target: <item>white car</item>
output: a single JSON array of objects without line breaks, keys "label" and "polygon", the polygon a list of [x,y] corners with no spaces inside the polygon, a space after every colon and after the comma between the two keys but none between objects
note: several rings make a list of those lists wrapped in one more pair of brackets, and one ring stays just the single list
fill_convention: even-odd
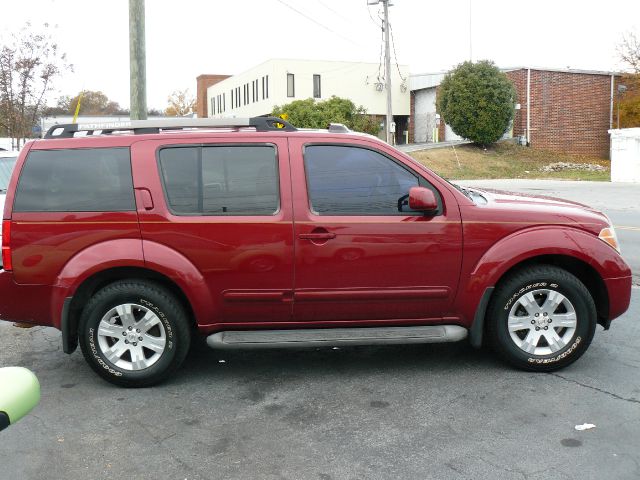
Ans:
[{"label": "white car", "polygon": [[[15,166],[19,152],[0,150],[0,216],[4,210],[5,199],[8,186],[14,166]],[[2,234],[0,231],[0,242],[1,244]],[[0,268],[2,265],[2,261],[0,258]]]}]

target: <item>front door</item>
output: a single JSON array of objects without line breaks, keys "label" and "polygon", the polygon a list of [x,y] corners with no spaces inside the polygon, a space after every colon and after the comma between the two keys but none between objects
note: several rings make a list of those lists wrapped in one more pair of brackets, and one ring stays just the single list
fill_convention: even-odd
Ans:
[{"label": "front door", "polygon": [[[310,139],[291,138],[290,143],[294,209],[295,257],[294,320],[300,322],[351,322],[377,320],[411,323],[438,322],[448,314],[457,286],[461,263],[462,235],[460,217],[455,199],[447,189],[430,183],[408,165],[393,157],[393,150],[383,151],[378,144],[364,140],[349,145],[313,144]],[[409,189],[414,186],[424,186],[433,190],[440,203],[438,212],[429,215],[408,210],[407,201]]]}]

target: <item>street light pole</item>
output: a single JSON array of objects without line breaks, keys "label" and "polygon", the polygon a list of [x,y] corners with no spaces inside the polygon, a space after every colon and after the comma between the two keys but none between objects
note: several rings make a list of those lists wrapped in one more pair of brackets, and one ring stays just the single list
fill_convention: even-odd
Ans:
[{"label": "street light pole", "polygon": [[620,102],[622,97],[626,91],[627,89],[626,85],[623,84],[619,84],[617,88],[618,95],[617,108],[617,128],[619,131],[620,127]]},{"label": "street light pole", "polygon": [[144,0],[129,0],[129,29],[130,51],[130,118],[133,120],[142,120],[147,119],[146,88],[146,61],[145,38],[145,4]]}]

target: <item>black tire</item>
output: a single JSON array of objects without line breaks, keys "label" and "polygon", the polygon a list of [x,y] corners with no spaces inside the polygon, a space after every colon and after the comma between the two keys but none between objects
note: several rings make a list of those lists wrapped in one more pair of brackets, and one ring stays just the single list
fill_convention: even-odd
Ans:
[{"label": "black tire", "polygon": [[[575,276],[563,269],[548,265],[537,265],[517,271],[510,275],[500,282],[493,295],[487,313],[487,330],[488,338],[495,351],[507,361],[516,367],[530,371],[547,372],[563,368],[577,360],[586,351],[592,340],[597,322],[597,313],[593,299],[585,285]],[[554,309],[554,300],[564,297],[563,301]],[[565,328],[560,326],[565,324],[574,326]],[[556,335],[560,340],[554,345]],[[541,335],[540,340],[536,339],[535,335]],[[509,319],[509,314],[513,315],[511,323]],[[535,306],[531,301],[532,297],[536,302]],[[555,314],[557,322],[552,323]],[[509,332],[510,325],[514,332]],[[552,341],[547,341],[547,334]]]},{"label": "black tire", "polygon": [[[188,352],[190,346],[191,336],[188,317],[183,307],[174,295],[161,286],[153,282],[142,280],[123,280],[112,283],[95,293],[83,309],[79,324],[79,341],[84,357],[93,370],[106,380],[116,385],[128,387],[146,387],[159,383],[167,378],[180,366]],[[139,335],[125,325],[135,321],[142,322],[141,315],[146,314],[152,319],[148,324],[155,323],[150,329],[139,334],[141,339],[150,341],[156,338],[156,351],[145,348],[152,345],[140,340],[140,347],[131,341],[98,334],[99,326],[104,317],[117,308],[130,305],[132,312],[131,316],[112,314],[110,321],[124,335]],[[105,355],[105,346],[112,346],[117,343],[122,348],[131,349],[114,362]],[[138,352],[143,352],[141,357],[137,357],[141,363],[136,366],[133,356],[133,344]],[[128,318],[126,324],[119,319]],[[124,367],[115,364],[129,364]]]}]

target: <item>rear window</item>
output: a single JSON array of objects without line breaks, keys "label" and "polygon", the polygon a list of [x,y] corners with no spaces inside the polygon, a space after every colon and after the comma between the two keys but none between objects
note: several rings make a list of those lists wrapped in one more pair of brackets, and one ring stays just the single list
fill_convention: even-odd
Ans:
[{"label": "rear window", "polygon": [[21,172],[13,211],[18,212],[36,212],[127,211],[135,210],[129,148],[97,148],[87,149],[36,150],[30,153]]}]

